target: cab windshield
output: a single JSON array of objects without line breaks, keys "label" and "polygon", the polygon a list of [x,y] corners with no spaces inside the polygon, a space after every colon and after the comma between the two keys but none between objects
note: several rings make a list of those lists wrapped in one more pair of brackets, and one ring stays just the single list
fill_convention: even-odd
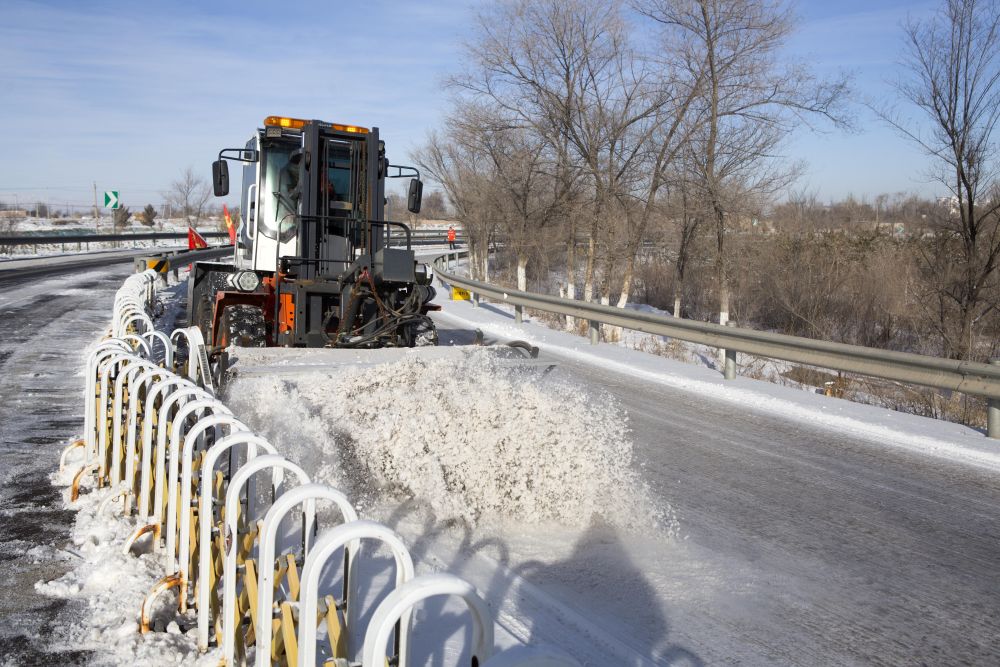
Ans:
[{"label": "cab windshield", "polygon": [[297,161],[293,161],[292,154],[298,148],[298,144],[284,140],[264,140],[263,145],[262,183],[260,189],[261,208],[260,223],[260,232],[269,238],[286,242],[295,236],[297,227],[298,200],[300,195],[299,180],[299,165]]}]

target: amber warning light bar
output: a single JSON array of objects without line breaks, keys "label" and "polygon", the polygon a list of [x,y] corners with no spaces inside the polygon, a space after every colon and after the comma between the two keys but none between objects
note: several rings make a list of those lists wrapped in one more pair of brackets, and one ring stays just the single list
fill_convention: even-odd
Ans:
[{"label": "amber warning light bar", "polygon": [[[305,120],[287,117],[269,116],[264,120],[265,127],[276,127],[294,129],[302,129],[306,123]],[[329,124],[334,129],[340,131],[351,133],[367,134],[369,132],[368,128],[357,126],[337,124]]]}]

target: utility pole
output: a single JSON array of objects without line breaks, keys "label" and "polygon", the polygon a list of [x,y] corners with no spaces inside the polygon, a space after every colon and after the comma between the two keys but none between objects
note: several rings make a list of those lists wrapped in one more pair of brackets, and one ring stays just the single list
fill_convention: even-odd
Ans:
[{"label": "utility pole", "polygon": [[95,228],[95,232],[99,226],[98,209],[98,205],[96,185],[96,180],[93,184],[94,208]]}]

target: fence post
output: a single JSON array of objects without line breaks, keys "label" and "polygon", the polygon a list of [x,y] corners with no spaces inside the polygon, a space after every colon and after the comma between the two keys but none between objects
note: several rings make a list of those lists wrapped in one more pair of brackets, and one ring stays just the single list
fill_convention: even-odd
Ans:
[{"label": "fence post", "polygon": [[[730,349],[724,349],[724,379],[731,380],[736,378],[737,373],[736,350]],[[735,327],[736,323],[731,320],[725,324],[729,327]]]},{"label": "fence post", "polygon": [[[987,436],[991,438],[1000,438],[1000,400],[993,398],[988,399],[987,418]],[[989,365],[1000,365],[1000,358],[994,358],[989,361]]]},{"label": "fence post", "polygon": [[591,345],[595,345],[599,344],[600,340],[600,322],[593,320],[589,320],[589,336]]}]

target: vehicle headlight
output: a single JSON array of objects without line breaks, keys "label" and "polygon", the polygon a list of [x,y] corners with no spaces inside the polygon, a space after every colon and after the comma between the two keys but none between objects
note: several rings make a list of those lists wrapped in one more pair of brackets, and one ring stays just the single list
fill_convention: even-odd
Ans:
[{"label": "vehicle headlight", "polygon": [[260,285],[261,281],[258,274],[252,271],[241,271],[234,274],[232,281],[235,288],[243,292],[254,292]]}]

